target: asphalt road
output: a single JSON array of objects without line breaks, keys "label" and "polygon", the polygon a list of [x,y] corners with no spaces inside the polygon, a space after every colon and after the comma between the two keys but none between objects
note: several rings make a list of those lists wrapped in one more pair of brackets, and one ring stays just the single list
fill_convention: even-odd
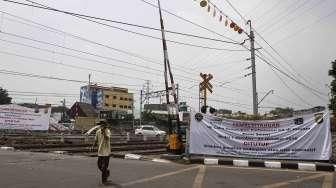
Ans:
[{"label": "asphalt road", "polygon": [[110,165],[111,175],[110,177],[111,183],[107,186],[100,184],[99,172],[96,166],[96,158],[39,153],[3,151],[0,151],[0,188],[63,188],[72,187],[77,188],[110,187],[163,188],[199,188],[203,187],[216,188],[238,188],[261,187],[267,188],[286,187],[295,187],[310,188],[321,187],[325,188],[336,187],[334,179],[335,173],[319,172],[310,172],[290,170],[255,168],[241,168],[222,166],[186,165],[171,163],[154,163],[156,162],[116,159],[111,158]]}]

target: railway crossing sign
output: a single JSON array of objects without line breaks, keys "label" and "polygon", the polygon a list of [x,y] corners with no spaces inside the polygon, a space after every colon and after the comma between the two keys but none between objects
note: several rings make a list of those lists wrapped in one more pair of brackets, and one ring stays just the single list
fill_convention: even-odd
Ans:
[{"label": "railway crossing sign", "polygon": [[211,94],[214,91],[212,90],[213,88],[212,84],[209,82],[212,78],[213,80],[213,78],[212,74],[206,74],[200,73],[200,75],[203,79],[203,80],[200,84],[200,91],[209,90]]},{"label": "railway crossing sign", "polygon": [[203,80],[199,85],[199,109],[201,112],[201,108],[205,107],[206,109],[207,105],[207,91],[210,91],[208,92],[213,93],[213,86],[210,82],[211,78],[212,80],[213,78],[212,74],[206,74],[200,73],[200,75]]}]

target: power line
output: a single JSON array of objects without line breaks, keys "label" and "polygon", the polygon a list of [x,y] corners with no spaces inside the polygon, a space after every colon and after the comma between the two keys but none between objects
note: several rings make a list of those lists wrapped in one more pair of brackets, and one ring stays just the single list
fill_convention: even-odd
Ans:
[{"label": "power line", "polygon": [[[302,0],[305,1],[301,4],[299,4],[301,0],[296,0],[298,1],[293,1],[293,3],[288,6],[284,9],[284,11],[277,15],[273,18],[269,20],[266,19],[262,21],[266,22],[265,23],[261,25],[259,29],[267,26],[268,23],[273,23],[271,22],[275,23],[282,19],[282,18],[292,13],[292,11],[295,12],[293,11],[301,7],[306,4],[306,3],[310,1],[311,0]],[[281,19],[279,19],[280,17]],[[282,15],[284,16],[281,16]],[[275,20],[277,21],[274,21]]]},{"label": "power line", "polygon": [[[161,8],[162,11],[181,20],[182,20],[193,25],[203,29],[209,32],[217,35],[227,39],[233,42],[239,43],[239,42],[232,39],[231,38],[221,34],[204,26],[203,26],[192,21],[185,18],[165,9]],[[158,6],[154,4],[144,0],[139,0],[153,7],[158,8]]]},{"label": "power line", "polygon": [[316,20],[311,23],[306,25],[307,26],[302,27],[292,34],[290,34],[275,42],[274,45],[277,45],[279,43],[289,39],[305,31],[311,27],[313,26],[317,26],[314,24],[317,24],[327,18],[335,14],[336,13],[336,9],[334,9],[334,10],[327,14],[328,15],[322,16]]},{"label": "power line", "polygon": [[[114,67],[130,70],[130,68],[124,66],[111,64],[96,60],[82,57],[80,56],[72,55],[64,53],[37,47],[25,44],[7,40],[0,39],[0,41],[6,42],[12,44],[23,46],[35,49],[42,51],[48,52],[53,54],[57,54],[74,58],[91,62],[93,62]],[[153,70],[157,72],[161,72],[161,70],[152,68],[151,67],[143,66],[128,62],[128,61],[121,60],[113,58],[108,58],[111,60],[118,62],[120,62],[136,66],[146,69],[148,69]],[[132,69],[131,70],[139,72],[154,74],[160,76],[162,75],[160,74],[158,74],[147,71]],[[186,77],[182,75],[177,74],[178,76],[183,78],[193,80],[188,77]]]},{"label": "power line", "polygon": [[290,23],[294,21],[299,17],[303,15],[309,11],[317,7],[318,6],[322,5],[322,4],[327,1],[325,0],[320,0],[318,1],[309,8],[304,10],[304,11],[292,18],[293,19],[288,20],[282,24],[277,27],[273,28],[274,29],[268,30],[272,27],[265,29],[267,30],[263,30],[268,32],[265,33],[271,33],[276,30],[278,31],[284,28],[287,28],[283,26],[286,25],[287,27]]},{"label": "power line", "polygon": [[[155,61],[151,60],[151,58],[145,57],[141,55],[131,52],[117,48],[113,47],[97,42],[87,39],[83,37],[66,32],[55,28],[38,23],[28,19],[24,18],[2,11],[0,11],[2,13],[25,21],[39,26],[38,28],[44,30],[51,32],[53,32],[67,36],[86,42],[112,50],[117,52],[120,53],[143,60],[143,61],[155,64],[160,64],[157,60]],[[188,73],[186,70],[189,67],[180,66],[178,66],[183,68],[175,68],[175,69]],[[90,55],[91,55],[99,57],[106,59],[110,59],[108,58],[103,56],[99,56],[91,53]],[[30,24],[20,22],[21,23],[36,28],[38,27]],[[66,48],[66,47],[55,44],[51,45],[56,46],[62,48]],[[35,42],[42,42],[35,39],[34,38]],[[18,37],[18,36],[22,38],[22,36],[16,35],[14,36]],[[26,39],[31,40],[33,40],[26,37],[25,38]],[[76,50],[77,52],[81,52],[80,50]],[[88,52],[84,52],[88,54],[90,53]],[[66,49],[70,49],[72,48],[68,48]],[[46,41],[45,44],[47,44]],[[42,27],[44,28],[39,28]],[[43,29],[46,28],[48,29]],[[5,33],[8,34],[10,33]]]},{"label": "power line", "polygon": [[272,67],[280,73],[284,75],[292,80],[298,84],[303,86],[305,88],[311,91],[312,94],[323,100],[325,100],[319,95],[325,96],[325,94],[313,88],[312,88],[309,86],[294,78],[287,73],[280,69],[276,66],[268,61],[264,58],[256,54],[256,58],[257,57],[263,61],[263,62]]},{"label": "power line", "polygon": [[305,100],[299,95],[291,88],[289,86],[280,76],[276,71],[275,73],[275,71],[271,66],[271,69],[274,73],[280,80],[285,86],[287,88],[299,99],[306,104],[311,107],[313,107],[313,105],[312,105],[308,102]]},{"label": "power line", "polygon": [[[115,51],[119,52],[138,58],[147,62],[152,63],[157,65],[159,62],[148,60],[151,58],[146,58],[146,59],[140,55],[129,52],[115,48],[99,43],[71,34],[58,29],[53,28],[21,17],[2,11],[0,11],[2,13],[24,21],[38,25],[39,27],[29,24],[10,19],[9,20],[23,24],[28,25],[28,26],[51,32],[54,32],[58,34],[61,34],[72,37],[76,39],[82,40],[86,42],[92,43],[96,45],[102,46]],[[42,41],[39,41],[35,39],[19,36],[20,35],[11,34],[11,36],[17,37],[38,42],[45,44],[51,45],[69,50],[75,51],[81,53],[87,54],[105,59],[114,61],[116,59],[114,58],[108,57],[95,54],[88,52],[73,49],[69,48],[59,45]],[[188,71],[189,67],[181,66],[177,66],[179,67],[175,67],[175,69],[185,73],[194,75],[196,74]],[[3,32],[3,33],[8,35],[11,33],[7,33]],[[7,19],[9,18],[4,18]],[[182,68],[177,68],[180,67]]]},{"label": "power line", "polygon": [[259,14],[258,18],[257,18],[253,21],[256,22],[261,19],[262,19],[264,15],[265,15],[271,11],[274,11],[274,7],[275,8],[284,1],[282,0],[278,0],[273,6],[265,11],[260,15]]},{"label": "power line", "polygon": [[[291,76],[287,73],[283,71],[277,67],[267,61],[263,58],[259,57],[261,56],[255,55],[258,57],[264,61],[264,62],[273,67],[281,73],[283,74],[297,83],[312,91],[314,91],[312,93],[320,98],[320,96],[315,94],[318,93],[325,96],[327,95],[315,89],[308,86],[300,81],[295,79],[295,75],[294,77]],[[273,50],[286,64],[292,68],[294,72],[296,72],[290,64],[282,57],[280,53],[269,44],[258,32],[254,29],[257,35]],[[229,0],[225,0],[239,16],[245,21],[247,21],[246,20],[235,7],[231,4]],[[297,74],[300,76],[300,75],[298,72]],[[266,51],[265,48],[264,51]],[[336,10],[335,11],[336,13]],[[315,92],[317,93],[314,93]]]},{"label": "power line", "polygon": [[4,51],[0,51],[0,53],[12,56],[20,57],[23,58],[37,61],[46,63],[59,65],[76,69],[85,70],[96,72],[97,72],[110,75],[119,76],[127,78],[137,79],[142,80],[149,80],[144,78],[127,75],[116,73],[109,72],[95,69],[90,68],[86,68],[74,65],[71,65],[60,62],[50,60],[34,57],[22,55],[14,53]]},{"label": "power line", "polygon": [[[2,0],[5,1],[22,5],[27,6],[29,6],[37,8],[44,9],[52,11],[64,13],[81,19],[101,25],[116,29],[126,32],[154,39],[161,40],[161,38],[146,34],[134,31],[111,25],[96,21],[97,20],[88,19],[91,18],[99,20],[110,21],[112,22],[114,20],[111,20],[95,17],[79,14],[63,11],[45,6],[39,6],[23,3],[18,2],[9,0]],[[181,42],[167,39],[168,42],[180,45],[195,47],[200,48],[215,50],[232,51],[232,52],[237,51],[246,51],[244,50],[237,50],[233,49],[219,48],[206,46],[189,43]],[[227,41],[226,43],[233,43],[228,41]],[[238,43],[234,43],[240,45],[242,45]],[[180,32],[175,32],[175,34],[178,33]]]},{"label": "power line", "polygon": [[78,94],[62,93],[46,92],[42,92],[26,91],[22,91],[12,90],[8,90],[9,93],[25,94],[34,94],[49,95],[55,95],[70,96],[78,96]]},{"label": "power line", "polygon": [[[44,79],[53,80],[70,82],[84,84],[88,84],[88,82],[83,80],[79,80],[63,78],[51,76],[42,75],[38,74],[28,73],[13,71],[4,69],[0,69],[0,74],[3,74],[17,76],[35,78],[40,79]],[[123,86],[139,86],[141,85],[123,84],[110,83],[102,82],[96,82],[99,84],[109,85],[110,84],[116,86],[122,87]]]},{"label": "power line", "polygon": [[[154,30],[157,31],[162,31],[158,28],[155,28],[153,27],[136,24],[124,22],[125,21],[110,20],[112,19],[103,18],[92,16],[65,11],[53,8],[30,0],[25,0],[27,1],[38,5],[40,5],[35,8],[37,8],[49,10],[59,12],[67,14],[74,16],[80,17],[91,18],[96,20],[100,20],[115,23],[130,26],[136,27],[144,29]],[[214,41],[219,42],[227,43],[232,44],[240,45],[240,43],[236,42],[220,40],[221,39],[217,39],[201,36],[187,33],[177,32],[178,31],[164,30],[168,33],[186,36],[196,38]],[[24,3],[20,5],[30,6],[34,6],[35,5],[24,4]],[[6,1],[8,0],[4,0]]]}]

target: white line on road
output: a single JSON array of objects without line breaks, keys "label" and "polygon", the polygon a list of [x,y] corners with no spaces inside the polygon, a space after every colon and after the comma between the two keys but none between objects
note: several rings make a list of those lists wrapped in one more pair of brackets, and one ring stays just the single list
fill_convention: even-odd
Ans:
[{"label": "white line on road", "polygon": [[146,182],[151,181],[165,177],[171,176],[174,175],[185,172],[193,170],[199,168],[199,166],[194,166],[192,167],[183,169],[176,171],[163,174],[154,176],[153,177],[145,178],[133,181],[126,183],[120,185],[123,187],[130,186],[135,184],[142,183]]},{"label": "white line on road", "polygon": [[199,165],[199,170],[197,175],[196,176],[194,181],[193,188],[202,188],[203,181],[205,173],[206,167],[205,165],[201,165],[200,167]]}]

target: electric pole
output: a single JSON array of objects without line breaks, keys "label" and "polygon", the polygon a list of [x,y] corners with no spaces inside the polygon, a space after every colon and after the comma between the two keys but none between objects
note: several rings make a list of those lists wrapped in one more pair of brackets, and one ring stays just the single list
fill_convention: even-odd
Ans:
[{"label": "electric pole", "polygon": [[252,29],[251,22],[251,20],[248,20],[247,23],[249,24],[250,28],[250,33],[249,37],[250,41],[251,61],[252,75],[252,81],[253,105],[253,113],[254,115],[258,115],[258,97],[256,85],[256,73],[255,56],[254,37],[254,33]]},{"label": "electric pole", "polygon": [[139,123],[141,127],[142,119],[142,105],[143,99],[142,101],[143,95],[143,90],[141,90],[140,93],[140,112]]}]

